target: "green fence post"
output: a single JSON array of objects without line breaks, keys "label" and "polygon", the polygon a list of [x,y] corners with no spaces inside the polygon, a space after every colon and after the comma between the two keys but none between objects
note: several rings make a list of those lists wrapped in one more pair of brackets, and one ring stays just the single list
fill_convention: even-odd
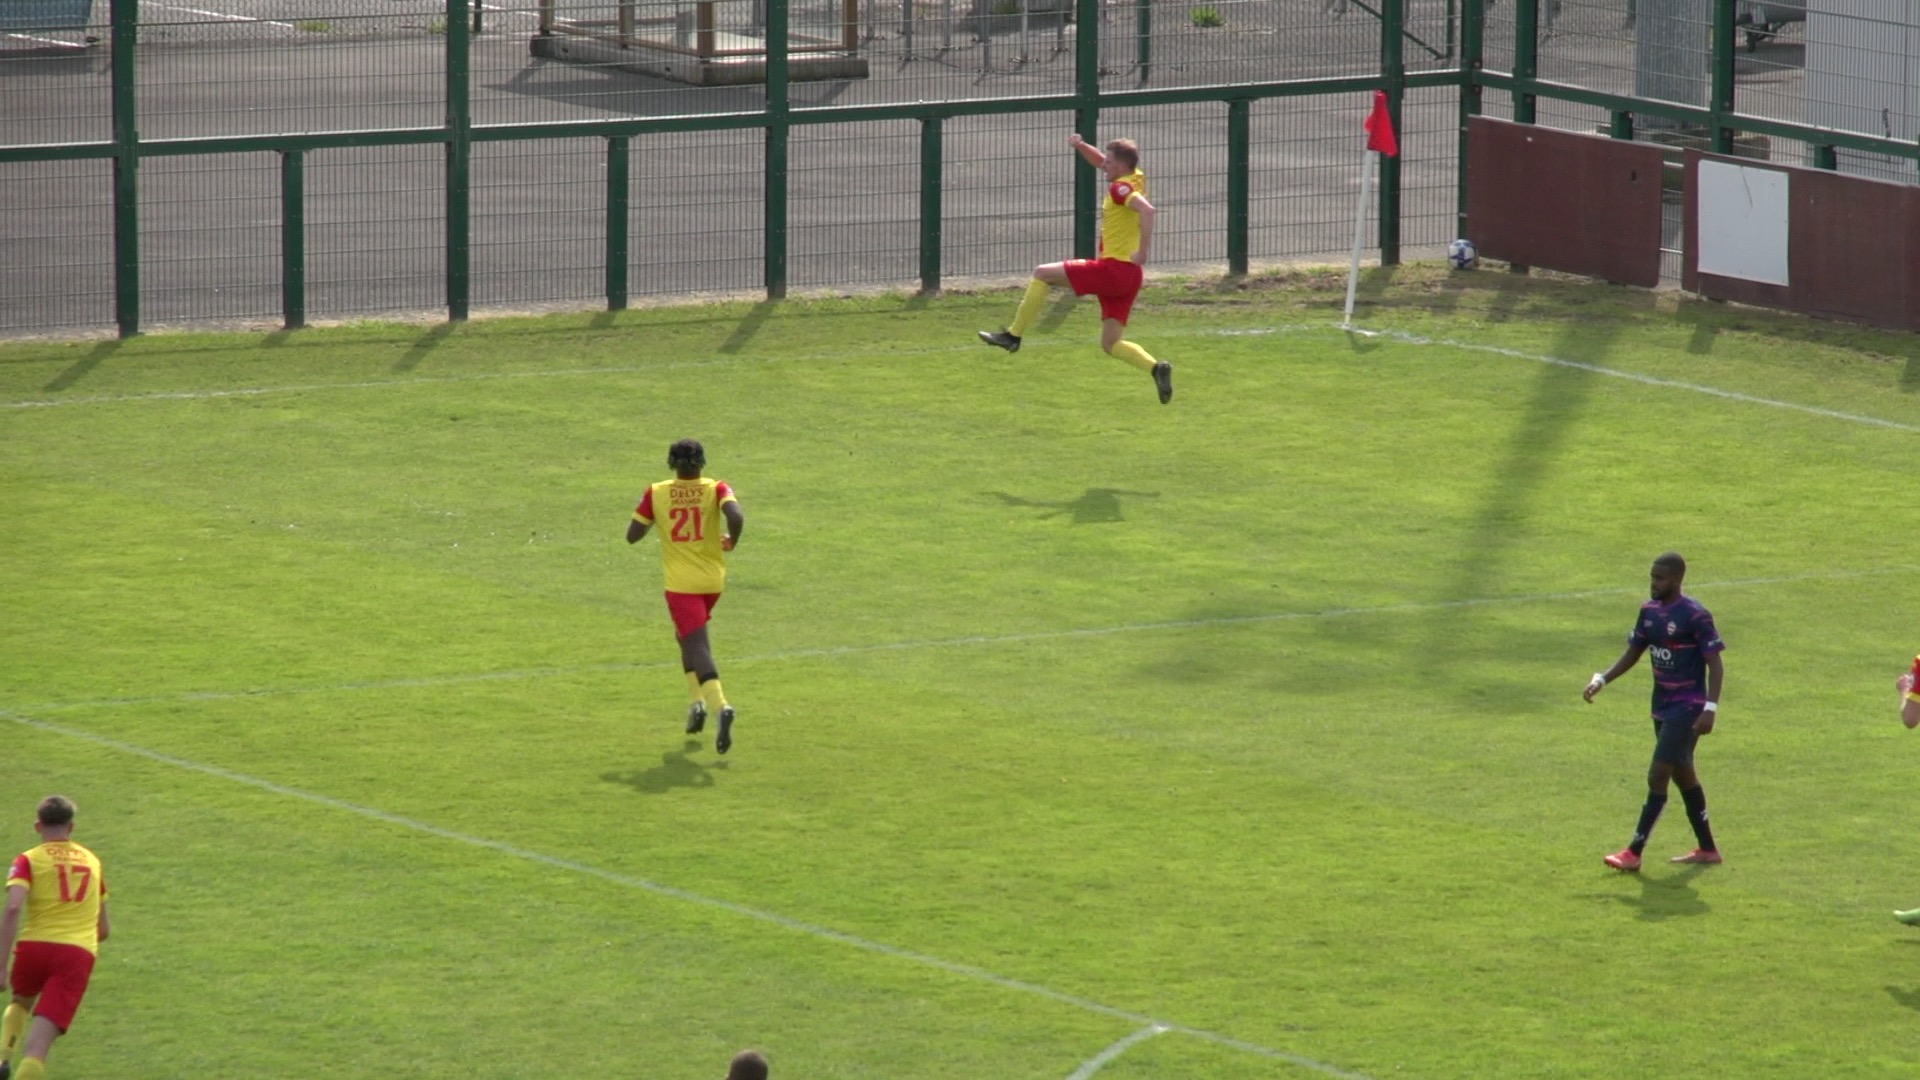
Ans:
[{"label": "green fence post", "polygon": [[1152,63],[1152,24],[1153,0],[1138,0],[1136,17],[1137,21],[1137,64],[1140,81],[1144,83],[1150,78]]},{"label": "green fence post", "polygon": [[[1388,100],[1388,110],[1403,154],[1412,141],[1402,122],[1406,82],[1405,53],[1405,0],[1387,0],[1382,5],[1381,71]],[[1378,213],[1378,234],[1382,267],[1400,264],[1401,170],[1402,157],[1381,155]]]},{"label": "green fence post", "polygon": [[1460,58],[1462,75],[1458,105],[1456,192],[1457,202],[1455,236],[1469,236],[1467,217],[1469,168],[1469,132],[1471,119],[1482,114],[1482,89],[1479,79],[1484,63],[1484,30],[1485,0],[1463,0],[1461,5]]},{"label": "green fence post", "polygon": [[471,280],[470,276],[472,127],[470,78],[471,41],[464,0],[446,0],[446,98],[445,242],[447,307],[450,321],[465,320],[469,314]]},{"label": "green fence post", "polygon": [[608,310],[624,310],[628,305],[630,163],[630,138],[619,134],[607,138],[605,270],[605,285]]},{"label": "green fence post", "polygon": [[[1075,7],[1076,32],[1075,73],[1076,96],[1075,129],[1090,142],[1097,142],[1100,97],[1099,68],[1099,24],[1101,0],[1077,0]],[[1096,252],[1097,220],[1101,177],[1093,170],[1076,163],[1074,170],[1074,254],[1076,258],[1092,258]]]},{"label": "green fence post", "polygon": [[922,295],[930,295],[939,292],[941,281],[943,214],[943,189],[942,185],[943,145],[942,118],[938,115],[923,117],[922,122],[920,152],[920,278]]},{"label": "green fence post", "polygon": [[1611,110],[1609,126],[1609,137],[1618,140],[1631,140],[1634,136],[1634,118],[1631,112],[1621,109]]},{"label": "green fence post", "polygon": [[789,0],[767,0],[767,126],[764,189],[764,217],[765,287],[769,299],[782,299],[787,293],[788,188],[789,149],[791,130],[789,80]]},{"label": "green fence post", "polygon": [[1517,0],[1515,7],[1515,32],[1513,74],[1517,83],[1513,92],[1513,119],[1519,123],[1533,124],[1536,118],[1536,95],[1524,88],[1538,76],[1538,30],[1539,8],[1538,0]]},{"label": "green fence post", "polygon": [[1813,164],[1815,168],[1832,171],[1837,169],[1838,164],[1837,155],[1837,148],[1831,144],[1816,144],[1812,147],[1813,155]]},{"label": "green fence post", "polygon": [[1227,229],[1226,246],[1230,276],[1245,276],[1249,271],[1250,189],[1250,103],[1245,99],[1236,99],[1228,102],[1227,185]]},{"label": "green fence post", "polygon": [[140,318],[140,258],[138,202],[140,145],[137,127],[135,60],[138,31],[138,0],[111,0],[111,101],[114,148],[113,165],[113,192],[114,282],[116,321],[121,338],[139,334]]},{"label": "green fence post", "polygon": [[288,331],[305,327],[304,169],[304,150],[288,150],[281,153],[281,262],[283,325]]},{"label": "green fence post", "polygon": [[1736,36],[1734,22],[1736,15],[1736,0],[1714,0],[1713,11],[1711,77],[1712,143],[1715,153],[1727,154],[1733,152],[1735,132],[1728,124],[1734,113]]}]

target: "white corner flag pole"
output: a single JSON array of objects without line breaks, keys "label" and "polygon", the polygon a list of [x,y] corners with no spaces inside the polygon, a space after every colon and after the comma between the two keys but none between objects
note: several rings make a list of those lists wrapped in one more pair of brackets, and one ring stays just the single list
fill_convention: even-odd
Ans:
[{"label": "white corner flag pole", "polygon": [[1354,310],[1361,254],[1365,233],[1365,224],[1375,163],[1379,152],[1369,149],[1364,152],[1363,174],[1360,186],[1342,328],[1352,331],[1352,315]]}]

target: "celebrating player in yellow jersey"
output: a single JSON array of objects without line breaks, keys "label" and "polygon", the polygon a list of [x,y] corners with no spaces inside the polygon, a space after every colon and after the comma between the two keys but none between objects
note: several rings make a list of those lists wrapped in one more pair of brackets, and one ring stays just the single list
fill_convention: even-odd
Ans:
[{"label": "celebrating player in yellow jersey", "polygon": [[650,485],[634,511],[625,536],[629,544],[639,541],[659,520],[666,522],[661,537],[666,602],[676,630],[691,698],[686,729],[689,734],[701,732],[710,711],[718,716],[715,750],[724,755],[731,747],[735,710],[724,697],[706,626],[726,584],[726,552],[732,551],[744,528],[744,515],[730,486],[724,481],[704,477],[705,455],[701,442],[686,438],[670,446],[667,462],[676,477]]},{"label": "celebrating player in yellow jersey", "polygon": [[1098,257],[1090,260],[1074,260],[1038,265],[1011,324],[1001,331],[979,331],[983,342],[1017,353],[1024,334],[1041,313],[1052,285],[1070,286],[1077,295],[1097,295],[1102,311],[1101,348],[1152,375],[1161,404],[1169,403],[1173,393],[1171,364],[1154,358],[1136,343],[1122,339],[1131,309],[1140,290],[1152,238],[1156,211],[1146,194],[1146,179],[1139,166],[1139,148],[1132,140],[1115,139],[1103,149],[1086,142],[1078,132],[1069,136],[1069,144],[1086,162],[1101,171],[1106,181]]},{"label": "celebrating player in yellow jersey", "polygon": [[[68,1030],[89,984],[99,943],[108,937],[107,888],[100,860],[91,851],[71,840],[75,807],[71,800],[57,795],[44,799],[37,807],[35,828],[44,842],[15,858],[8,874],[4,912],[0,912],[0,960],[13,996],[0,1023],[0,1080],[45,1080],[47,1055],[54,1040]],[[14,1070],[15,1050],[20,1048],[24,1045]]]}]

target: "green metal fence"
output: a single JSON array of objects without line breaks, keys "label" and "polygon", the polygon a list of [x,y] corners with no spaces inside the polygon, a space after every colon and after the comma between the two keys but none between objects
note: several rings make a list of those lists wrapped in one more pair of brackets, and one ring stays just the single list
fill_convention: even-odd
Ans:
[{"label": "green metal fence", "polygon": [[[725,0],[698,14],[715,37],[764,42],[764,83],[696,86],[658,74],[670,49],[616,48],[578,63],[541,59],[539,6],[500,7],[456,0],[233,0],[143,12],[135,0],[99,0],[90,24],[0,30],[0,246],[0,334],[236,321],[284,323],[436,309],[457,320],[480,308],[625,306],[636,298],[857,287],[940,288],[944,282],[1022,276],[1033,264],[1093,250],[1095,178],[1064,147],[1067,132],[1138,137],[1161,213],[1154,268],[1239,273],[1264,264],[1345,257],[1362,144],[1359,126],[1374,88],[1386,90],[1401,133],[1402,157],[1384,162],[1373,245],[1383,263],[1442,245],[1459,231],[1464,118],[1478,113],[1913,178],[1920,119],[1898,108],[1896,52],[1920,43],[1826,14],[1751,38],[1753,21],[1740,0],[1207,0],[864,0],[850,29],[843,0]],[[621,17],[668,34],[692,24],[694,1],[557,0],[546,17],[592,27]],[[866,77],[814,78],[790,44],[853,36]],[[1660,40],[1694,44],[1660,53],[1641,31],[1657,23]],[[1887,110],[1854,105],[1890,93]]]}]

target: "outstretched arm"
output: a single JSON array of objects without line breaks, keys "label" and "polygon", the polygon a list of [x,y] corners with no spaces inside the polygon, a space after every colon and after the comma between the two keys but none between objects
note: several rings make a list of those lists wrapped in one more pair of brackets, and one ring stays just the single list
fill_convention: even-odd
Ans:
[{"label": "outstretched arm", "polygon": [[1068,141],[1070,146],[1077,151],[1087,163],[1097,169],[1103,166],[1106,160],[1106,154],[1097,146],[1086,141],[1077,131],[1069,135]]},{"label": "outstretched arm", "polygon": [[1597,673],[1591,678],[1583,693],[1583,699],[1590,703],[1605,686],[1619,677],[1634,666],[1646,649],[1646,645],[1630,645],[1606,672]]}]

